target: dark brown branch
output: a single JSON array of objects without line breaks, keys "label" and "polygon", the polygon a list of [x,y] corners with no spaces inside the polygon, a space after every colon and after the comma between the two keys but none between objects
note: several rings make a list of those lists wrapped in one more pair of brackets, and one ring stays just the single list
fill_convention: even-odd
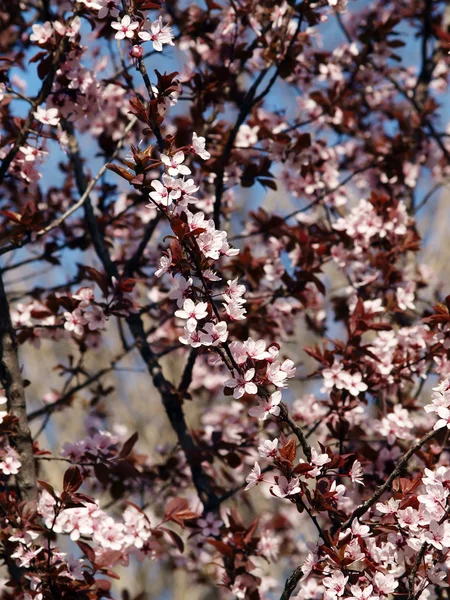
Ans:
[{"label": "dark brown branch", "polygon": [[302,572],[301,567],[297,567],[286,581],[284,589],[282,594],[279,600],[289,600],[297,585],[299,581],[302,576]]},{"label": "dark brown branch", "polygon": [[[345,530],[351,526],[354,520],[364,515],[390,487],[395,479],[399,477],[411,458],[421,447],[435,436],[436,432],[433,430],[424,436],[401,458],[396,467],[384,484],[378,487],[374,494],[367,500],[356,508],[348,520],[342,525],[341,530]],[[289,600],[296,586],[302,575],[300,566],[293,571],[293,572],[286,582],[284,590],[279,600]],[[412,576],[414,581],[420,563],[420,559],[417,568],[412,573],[410,577]],[[407,600],[414,600],[414,596],[409,595]],[[422,545],[421,551],[426,552]],[[410,595],[411,593],[411,582],[410,584]]]},{"label": "dark brown branch", "polygon": [[217,173],[215,187],[214,218],[215,227],[218,229],[220,225],[221,204],[224,191],[224,183],[225,171],[230,159],[235,141],[240,127],[244,122],[253,106],[253,102],[257,88],[269,69],[263,69],[250,88],[244,100],[236,121],[234,126],[229,135],[219,164],[219,168]]},{"label": "dark brown branch", "polygon": [[299,18],[297,28],[289,43],[283,58],[277,66],[274,73],[265,89],[256,97],[257,89],[270,68],[263,69],[250,88],[245,97],[234,126],[229,135],[219,164],[219,168],[216,176],[214,210],[213,216],[216,229],[220,229],[221,204],[224,191],[224,181],[226,168],[231,157],[236,137],[241,126],[254,106],[260,102],[269,93],[279,76],[282,63],[288,56],[300,32],[303,19],[303,14]]},{"label": "dark brown branch", "polygon": [[[385,483],[378,487],[374,494],[367,500],[356,508],[348,520],[342,525],[341,530],[343,531],[352,526],[354,520],[364,515],[370,507],[374,505],[377,501],[391,486],[394,480],[399,477],[413,455],[427,442],[433,438],[436,433],[434,430],[424,436],[404,455],[388,478]],[[291,575],[286,582],[284,590],[279,600],[289,600],[301,576],[301,570],[299,566]],[[413,600],[414,596],[409,595],[407,600]],[[418,567],[412,574],[414,580]],[[425,552],[422,546],[421,552]]]},{"label": "dark brown branch", "polygon": [[193,378],[193,371],[198,354],[199,354],[198,349],[193,348],[190,353],[186,364],[184,369],[180,383],[178,387],[178,391],[181,397],[185,395],[188,390]]},{"label": "dark brown branch", "polygon": [[[41,261],[45,261],[57,252],[68,248],[72,248],[77,242],[84,241],[86,235],[84,234],[72,238],[65,242],[55,246],[51,251],[45,250],[37,255],[6,266],[1,269],[2,273],[17,269],[25,265]],[[105,225],[108,226],[116,222],[131,210],[144,201],[142,197],[139,200],[127,205],[125,209],[111,216],[105,220]],[[97,182],[106,169],[105,164],[89,184],[89,189],[92,189],[93,183]],[[112,157],[116,157],[122,145],[122,141],[120,141]],[[59,219],[65,220],[67,217],[67,210],[57,221],[60,223]],[[19,246],[14,246],[9,249],[19,249]],[[52,229],[57,227],[53,221],[52,224]],[[70,214],[74,213],[72,205]],[[78,206],[81,199],[79,199],[76,204]],[[44,233],[49,230],[46,228]],[[39,237],[39,231],[36,235]],[[3,247],[0,252],[3,253]],[[133,118],[133,123],[136,121]],[[23,243],[20,248],[24,245]]]},{"label": "dark brown branch", "polygon": [[142,238],[137,249],[127,262],[124,268],[124,277],[132,277],[134,273],[138,268],[141,259],[147,246],[151,239],[160,220],[160,214],[157,214],[156,217],[149,222]]},{"label": "dark brown branch", "polygon": [[35,465],[33,453],[33,445],[26,410],[26,402],[24,384],[19,362],[17,344],[11,320],[9,307],[1,275],[0,276],[0,382],[5,391],[8,402],[8,410],[17,420],[15,433],[9,437],[11,445],[18,453],[21,466],[16,477],[17,486],[21,499],[25,501],[33,501],[37,500],[38,491],[36,479]]},{"label": "dark brown branch", "polygon": [[298,214],[306,212],[318,204],[329,195],[335,192],[345,185],[350,181],[357,175],[366,171],[380,166],[387,160],[386,157],[384,157],[374,162],[354,170],[354,171],[347,176],[340,182],[334,187],[326,190],[320,194],[316,199],[312,201],[306,206],[300,209],[295,210],[284,217],[284,222]]},{"label": "dark brown branch", "polygon": [[[35,233],[35,237],[33,241],[39,239],[52,230],[58,227],[70,216],[84,204],[90,193],[101,176],[106,172],[108,163],[105,163],[91,180],[84,189],[84,192],[76,203],[75,203],[61,215],[55,219],[48,225]],[[126,136],[135,124],[137,120],[135,117],[130,120],[116,146],[116,148],[111,158],[112,161],[118,154],[122,146],[124,140]],[[11,244],[0,248],[0,256],[10,251],[21,248],[32,241],[29,237],[17,244]]]},{"label": "dark brown branch", "polygon": [[399,461],[396,467],[392,472],[384,483],[378,487],[373,495],[367,500],[357,507],[347,521],[342,525],[341,529],[344,530],[350,527],[354,521],[356,519],[364,515],[377,501],[391,486],[394,480],[399,477],[410,460],[419,449],[436,435],[436,431],[432,430],[415,443],[403,456]]},{"label": "dark brown branch", "polygon": [[[396,89],[414,108],[432,137],[440,148],[448,164],[450,164],[450,154],[433,124],[431,120],[423,114],[423,109],[414,98],[409,96],[406,90],[401,87],[395,79],[387,74],[384,74],[385,77]],[[372,62],[371,64],[377,69],[380,69]]]},{"label": "dark brown branch", "polygon": [[[132,69],[132,64],[126,64],[120,69],[116,70],[113,74],[108,77],[104,78],[102,81],[105,85],[109,83],[115,83],[118,78],[125,75],[125,73]],[[149,51],[143,55],[142,60],[146,59],[150,57],[158,54],[158,52],[154,50]],[[179,34],[174,37],[174,42],[179,41],[181,36]]]},{"label": "dark brown branch", "polygon": [[208,478],[203,470],[200,453],[188,429],[179,395],[173,385],[165,379],[160,365],[150,346],[147,341],[141,318],[137,315],[133,315],[127,318],[127,323],[136,342],[142,358],[146,364],[155,386],[158,390],[171,425],[177,436],[180,446],[184,452],[191,471],[194,485],[206,511],[213,510],[218,507],[218,498],[212,489]]},{"label": "dark brown branch", "polygon": [[296,424],[292,417],[291,417],[285,404],[281,402],[280,407],[280,414],[279,419],[287,423],[292,431],[296,436],[308,461],[312,460],[311,459],[311,448],[307,441],[304,433],[301,427]]},{"label": "dark brown branch", "polygon": [[303,14],[300,14],[298,21],[296,30],[293,35],[289,43],[287,48],[283,59],[279,63],[276,68],[274,73],[265,89],[254,99],[254,104],[256,104],[266,97],[272,88],[279,76],[281,71],[282,64],[288,57],[300,32],[303,21]]},{"label": "dark brown branch", "polygon": [[422,545],[417,556],[414,564],[408,579],[409,592],[408,593],[408,600],[415,600],[415,581],[420,564],[424,557],[428,544],[426,541]]},{"label": "dark brown branch", "polygon": [[31,422],[42,416],[49,415],[66,404],[74,394],[90,385],[109,372],[114,370],[115,365],[136,345],[133,345],[112,361],[109,366],[100,370],[81,383],[76,385],[71,388],[54,402],[46,405],[29,413],[28,420]]},{"label": "dark brown branch", "polygon": [[[50,415],[69,401],[73,395],[92,384],[106,374],[114,370],[118,370],[116,367],[117,363],[119,362],[136,347],[136,341],[126,347],[118,356],[112,360],[108,366],[101,369],[80,383],[66,390],[63,390],[63,395],[54,402],[33,411],[28,414],[29,423],[40,417]],[[171,350],[177,349],[181,346],[176,346],[162,352],[157,356],[168,353]],[[156,327],[153,327],[146,331],[146,336],[148,336],[155,331]]]},{"label": "dark brown branch", "polygon": [[444,187],[448,186],[450,182],[448,179],[446,179],[433,185],[429,191],[425,195],[418,205],[417,203],[413,213],[417,214],[428,202],[435,193],[437,191]]},{"label": "dark brown branch", "polygon": [[[141,74],[149,96],[150,100],[154,98],[154,95],[150,80],[144,62],[141,58],[138,62],[138,69]],[[158,144],[159,151],[163,153],[165,144],[159,126],[155,121],[150,121],[150,126],[157,140]]]},{"label": "dark brown branch", "polygon": [[[173,385],[165,378],[157,357],[149,345],[143,323],[140,315],[132,314],[126,320],[135,342],[151,376],[154,385],[160,394],[166,413],[191,470],[194,485],[206,511],[217,509],[219,504],[218,498],[211,487],[209,479],[203,469],[201,462],[201,455],[188,429],[179,396]],[[85,217],[94,248],[110,280],[120,277],[116,264],[112,261],[97,222],[89,196],[84,203]],[[65,123],[69,141],[69,152],[79,193],[83,194],[86,188],[86,180],[78,144],[70,123]]]},{"label": "dark brown branch", "polygon": [[[427,549],[429,545],[429,542],[424,542],[421,547],[417,556],[410,574],[408,577],[408,585],[409,589],[408,596],[408,600],[416,600],[420,597],[422,590],[415,594],[415,581],[420,565],[424,558]],[[439,521],[439,525],[443,524],[448,517],[448,509]],[[446,435],[448,432],[447,428]],[[442,446],[445,447],[445,444]]]},{"label": "dark brown branch", "polygon": [[413,96],[418,106],[424,108],[429,92],[429,86],[431,82],[433,73],[437,63],[435,55],[428,55],[428,48],[429,42],[433,39],[432,30],[433,25],[432,20],[432,0],[425,0],[423,14],[423,27],[421,48],[422,60],[421,70],[419,74]]}]

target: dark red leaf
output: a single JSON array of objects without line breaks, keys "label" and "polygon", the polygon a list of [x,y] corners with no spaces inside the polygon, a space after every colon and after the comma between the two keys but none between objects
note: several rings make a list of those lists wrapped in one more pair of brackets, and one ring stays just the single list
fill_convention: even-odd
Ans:
[{"label": "dark red leaf", "polygon": [[58,497],[56,496],[54,488],[49,484],[46,482],[39,480],[36,482],[43,488],[54,498]]},{"label": "dark red leaf", "polygon": [[183,553],[184,551],[184,543],[181,537],[175,532],[171,530],[164,527],[160,527],[159,529],[162,530],[168,534],[177,547],[180,552]]},{"label": "dark red leaf", "polygon": [[207,538],[206,542],[214,547],[223,555],[228,557],[229,558],[233,558],[234,553],[232,548],[223,542],[216,540],[212,538]]},{"label": "dark red leaf", "polygon": [[76,543],[87,558],[92,564],[95,564],[95,559],[96,559],[94,550],[92,549],[90,545],[85,542],[78,540]]},{"label": "dark red leaf", "polygon": [[136,431],[124,444],[118,456],[118,457],[122,459],[126,458],[131,454],[132,450],[138,439],[138,434]]},{"label": "dark red leaf", "polygon": [[177,523],[184,527],[184,520],[188,520],[197,518],[201,516],[200,514],[190,510],[188,500],[183,498],[175,498],[170,500],[166,506],[164,513],[164,521],[172,521]]},{"label": "dark red leaf", "polygon": [[70,494],[76,491],[82,485],[83,480],[80,469],[76,466],[72,466],[67,469],[64,475],[63,484],[63,490]]}]

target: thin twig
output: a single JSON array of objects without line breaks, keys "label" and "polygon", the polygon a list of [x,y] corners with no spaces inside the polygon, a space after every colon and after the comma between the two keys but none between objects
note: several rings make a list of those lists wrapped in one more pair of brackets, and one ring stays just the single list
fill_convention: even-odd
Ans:
[{"label": "thin twig", "polygon": [[296,436],[301,445],[303,451],[308,461],[312,460],[311,459],[311,448],[307,441],[304,433],[301,427],[298,425],[296,423],[290,415],[286,406],[284,403],[280,403],[280,414],[279,419],[287,423],[293,432]]},{"label": "thin twig", "polygon": [[396,467],[392,472],[384,483],[378,487],[373,495],[354,510],[352,514],[342,526],[341,529],[343,531],[350,527],[354,521],[356,519],[364,515],[391,486],[394,480],[401,475],[402,472],[410,460],[419,449],[436,435],[436,431],[433,430],[425,435],[412,446],[409,451],[405,453],[403,457],[399,461]]},{"label": "thin twig", "polygon": [[[52,55],[52,59],[48,73],[45,78],[38,94],[32,103],[26,119],[13,146],[3,160],[0,166],[0,183],[2,182],[13,160],[27,139],[34,119],[34,113],[38,107],[45,101],[51,92],[56,73],[60,66],[69,47],[69,38],[64,35]],[[68,27],[77,15],[75,11],[68,21]]]},{"label": "thin twig", "polygon": [[[29,239],[19,244],[13,244],[0,248],[0,255],[24,246],[32,241],[34,242],[62,224],[65,220],[83,205],[89,197],[90,193],[107,169],[107,163],[105,163],[90,182],[86,186],[84,191],[81,195],[80,199],[55,220],[45,227],[37,232],[33,240]],[[116,148],[110,160],[116,158],[123,144],[125,137],[131,130],[137,121],[135,117],[130,120],[117,144]]]}]

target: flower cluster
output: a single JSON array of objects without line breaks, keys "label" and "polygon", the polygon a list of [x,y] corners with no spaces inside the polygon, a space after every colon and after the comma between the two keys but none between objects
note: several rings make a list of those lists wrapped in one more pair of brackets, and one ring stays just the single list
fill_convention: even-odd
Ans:
[{"label": "flower cluster", "polygon": [[450,126],[446,124],[450,70],[447,2],[404,1],[267,3],[250,0],[196,3],[148,1],[82,0],[76,2],[18,2],[10,11],[0,8],[2,71],[0,87],[0,458],[0,555],[5,567],[0,600],[19,600],[133,598],[159,592],[168,597],[199,594],[225,600],[321,600],[440,600],[448,595],[450,580],[450,306],[444,190],[450,178]]},{"label": "flower cluster", "polygon": [[[145,28],[145,24],[131,19],[130,15],[127,14],[122,17],[120,21],[111,22],[111,27],[116,30],[115,39],[120,40],[128,39],[131,41],[136,40],[137,37],[144,42],[151,41],[155,51],[162,52],[164,44],[174,45],[171,27],[167,25],[163,25],[161,16],[155,21],[149,23],[149,30]],[[104,5],[99,12],[99,18],[106,16],[105,10],[106,8]],[[115,5],[112,10],[117,13]],[[133,49],[137,48],[134,45]]]}]

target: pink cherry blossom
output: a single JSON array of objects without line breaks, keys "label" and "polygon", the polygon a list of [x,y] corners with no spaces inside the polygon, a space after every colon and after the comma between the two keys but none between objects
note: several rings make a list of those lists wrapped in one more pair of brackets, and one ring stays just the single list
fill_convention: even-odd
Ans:
[{"label": "pink cherry blossom", "polygon": [[104,313],[100,307],[94,306],[92,310],[84,312],[83,316],[87,322],[88,328],[90,331],[94,331],[105,328],[106,318]]},{"label": "pink cherry blossom", "polygon": [[266,420],[270,415],[278,416],[280,413],[280,409],[279,405],[281,401],[281,392],[275,391],[269,398],[265,399],[258,399],[259,405],[255,407],[250,408],[249,411],[250,415],[257,418],[262,421]]},{"label": "pink cherry blossom", "polygon": [[396,297],[398,306],[400,310],[415,310],[416,306],[414,301],[415,299],[415,295],[414,293],[403,288],[400,287],[396,289]]},{"label": "pink cherry blossom", "polygon": [[160,181],[154,180],[151,185],[155,190],[154,192],[150,192],[149,196],[157,203],[167,207],[171,205],[175,199],[181,197],[181,191],[178,189],[174,189],[170,190],[163,185]]},{"label": "pink cherry blossom", "polygon": [[397,511],[398,522],[402,527],[407,528],[413,531],[418,531],[419,529],[420,517],[419,512],[411,507],[407,507],[406,509]]},{"label": "pink cherry blossom", "polygon": [[293,478],[289,480],[283,476],[279,476],[277,484],[273,489],[273,494],[278,497],[282,498],[302,492],[299,483],[299,478]]},{"label": "pink cherry blossom", "polygon": [[168,249],[167,252],[167,256],[162,256],[160,259],[159,268],[155,271],[155,275],[156,277],[160,277],[166,273],[167,272],[168,272],[172,264],[172,255],[170,249]]},{"label": "pink cherry blossom", "polygon": [[102,19],[108,16],[115,18],[119,16],[118,4],[117,0],[98,0],[100,8],[98,12],[98,19]]},{"label": "pink cherry blossom", "polygon": [[435,423],[434,428],[435,430],[439,429],[443,427],[448,427],[446,428],[450,429],[450,408],[449,408],[445,406],[439,406],[436,411],[438,416],[440,417],[438,421]]},{"label": "pink cherry blossom", "polygon": [[323,579],[323,583],[327,590],[328,597],[332,598],[341,597],[344,593],[347,582],[350,577],[345,577],[341,571],[335,570],[330,576]]},{"label": "pink cherry blossom", "polygon": [[238,374],[233,378],[228,379],[225,383],[226,386],[233,389],[233,397],[237,399],[241,398],[245,393],[251,395],[255,395],[258,390],[256,384],[252,381],[255,374],[255,369],[251,368],[243,374]]},{"label": "pink cherry blossom", "polygon": [[358,396],[361,392],[365,392],[368,388],[367,384],[362,381],[362,373],[356,372],[349,376],[347,385],[345,386],[348,390],[352,396]]},{"label": "pink cherry blossom", "polygon": [[178,151],[171,157],[165,154],[161,154],[161,159],[162,163],[166,166],[167,172],[170,176],[175,177],[180,174],[183,175],[188,175],[191,173],[190,169],[186,166],[182,164],[185,160],[185,156],[182,151]]},{"label": "pink cherry blossom", "polygon": [[185,300],[190,295],[191,291],[191,287],[193,282],[192,277],[187,280],[178,274],[175,274],[173,281],[174,286],[171,291],[169,296],[172,300],[176,300],[178,308],[181,308]]},{"label": "pink cherry blossom", "polygon": [[247,148],[256,145],[258,141],[259,126],[251,127],[246,124],[240,126],[236,139],[236,146],[240,148]]},{"label": "pink cherry blossom", "polygon": [[24,160],[28,162],[33,162],[38,159],[48,154],[48,153],[42,150],[35,148],[31,146],[27,145],[28,146],[21,146],[20,149],[21,152],[24,157]]},{"label": "pink cherry blossom", "polygon": [[445,547],[446,549],[450,548],[450,523],[446,522],[441,524],[433,520],[429,526],[429,531],[425,532],[424,539],[433,546],[439,550],[441,550]]},{"label": "pink cherry blossom", "polygon": [[78,307],[72,313],[66,312],[63,315],[65,319],[64,328],[68,331],[73,333],[78,336],[82,336],[84,332],[84,326],[89,322]]},{"label": "pink cherry blossom", "polygon": [[79,308],[87,308],[95,298],[95,294],[93,288],[89,287],[83,287],[78,290],[76,294],[73,295],[73,298],[80,300]]},{"label": "pink cherry blossom", "polygon": [[150,24],[150,32],[142,30],[138,33],[139,37],[144,41],[152,41],[153,46],[154,50],[160,52],[163,48],[163,44],[174,45],[172,30],[167,24],[163,26],[161,17],[157,18],[159,19]]},{"label": "pink cherry blossom", "polygon": [[58,116],[58,108],[53,108],[45,109],[40,106],[39,105],[34,113],[33,113],[36,119],[45,125],[46,124],[53,126],[58,125],[60,120]]},{"label": "pink cherry blossom", "polygon": [[267,458],[276,456],[278,451],[278,439],[276,438],[273,440],[266,440],[258,447],[258,451],[261,457]]},{"label": "pink cherry blossom", "polygon": [[202,345],[201,332],[196,330],[190,332],[185,325],[183,335],[179,337],[179,340],[182,344],[191,346],[193,348],[198,348]]},{"label": "pink cherry blossom", "polygon": [[234,301],[232,302],[224,304],[225,312],[232,321],[244,320],[247,310],[238,302]]},{"label": "pink cherry blossom", "polygon": [[374,576],[373,582],[375,590],[380,593],[387,595],[393,593],[399,584],[394,575],[390,574],[385,574],[380,572],[376,572]]},{"label": "pink cherry blossom", "polygon": [[266,375],[269,381],[278,387],[286,387],[287,383],[286,379],[288,378],[288,373],[282,369],[282,366],[279,361],[275,361],[275,362],[269,365],[267,369]]},{"label": "pink cherry blossom", "polygon": [[132,21],[130,16],[127,14],[122,17],[121,21],[113,22],[111,23],[111,27],[118,31],[115,35],[115,39],[120,40],[127,38],[132,39],[135,35],[135,30],[139,27],[139,23],[136,21]]},{"label": "pink cherry blossom", "polygon": [[197,328],[198,322],[208,316],[207,306],[208,306],[206,302],[200,302],[195,304],[193,300],[188,298],[184,301],[182,309],[175,312],[175,316],[183,319],[187,319],[186,327],[189,332],[193,332]]},{"label": "pink cherry blossom", "polygon": [[9,446],[7,446],[4,451],[4,454],[0,458],[0,470],[5,476],[11,475],[17,475],[22,464],[19,459],[19,456],[15,450]]},{"label": "pink cherry blossom", "polygon": [[348,597],[348,600],[379,600],[379,596],[373,594],[373,586],[369,584],[366,588],[362,588],[358,585],[354,585],[350,586],[352,596]]},{"label": "pink cherry blossom", "polygon": [[32,562],[38,555],[42,550],[43,552],[43,547],[38,547],[34,549],[27,549],[23,546],[19,545],[16,550],[12,555],[11,553],[11,558],[15,559],[19,567],[28,568]]},{"label": "pink cherry blossom", "polygon": [[207,537],[215,536],[219,535],[220,527],[224,524],[221,520],[214,517],[213,513],[208,513],[205,518],[199,519],[196,524],[202,529],[202,536]]},{"label": "pink cherry blossom", "polygon": [[200,333],[200,337],[202,345],[207,346],[217,346],[226,342],[229,333],[225,322],[220,322],[216,324],[210,323],[206,323],[204,327],[203,326],[204,331]]},{"label": "pink cherry blossom", "polygon": [[270,354],[266,350],[266,342],[263,340],[259,340],[255,342],[252,338],[248,338],[243,344],[243,350],[246,352],[247,356],[253,360],[264,360],[270,358]]},{"label": "pink cherry blossom", "polygon": [[194,152],[198,155],[204,160],[208,160],[211,155],[206,149],[206,140],[203,136],[198,136],[194,131],[192,138],[192,145]]},{"label": "pink cherry blossom", "polygon": [[350,470],[350,477],[352,482],[357,484],[364,485],[363,480],[364,471],[363,470],[361,464],[358,460],[355,460],[352,465],[351,469]]},{"label": "pink cherry blossom", "polygon": [[260,467],[258,463],[259,462],[255,462],[252,470],[250,474],[249,474],[246,479],[247,485],[245,488],[245,492],[246,491],[256,486],[262,481],[263,481],[263,476],[262,476]]},{"label": "pink cherry blossom", "polygon": [[335,362],[331,368],[323,370],[322,375],[325,381],[324,382],[325,388],[330,389],[334,386],[338,389],[343,389],[345,386],[347,381],[346,376],[343,365],[340,363]]},{"label": "pink cherry blossom", "polygon": [[53,31],[52,24],[48,21],[47,21],[42,25],[36,23],[32,25],[32,29],[33,33],[30,36],[30,41],[34,41],[40,44],[44,44],[51,39],[53,35]]}]

